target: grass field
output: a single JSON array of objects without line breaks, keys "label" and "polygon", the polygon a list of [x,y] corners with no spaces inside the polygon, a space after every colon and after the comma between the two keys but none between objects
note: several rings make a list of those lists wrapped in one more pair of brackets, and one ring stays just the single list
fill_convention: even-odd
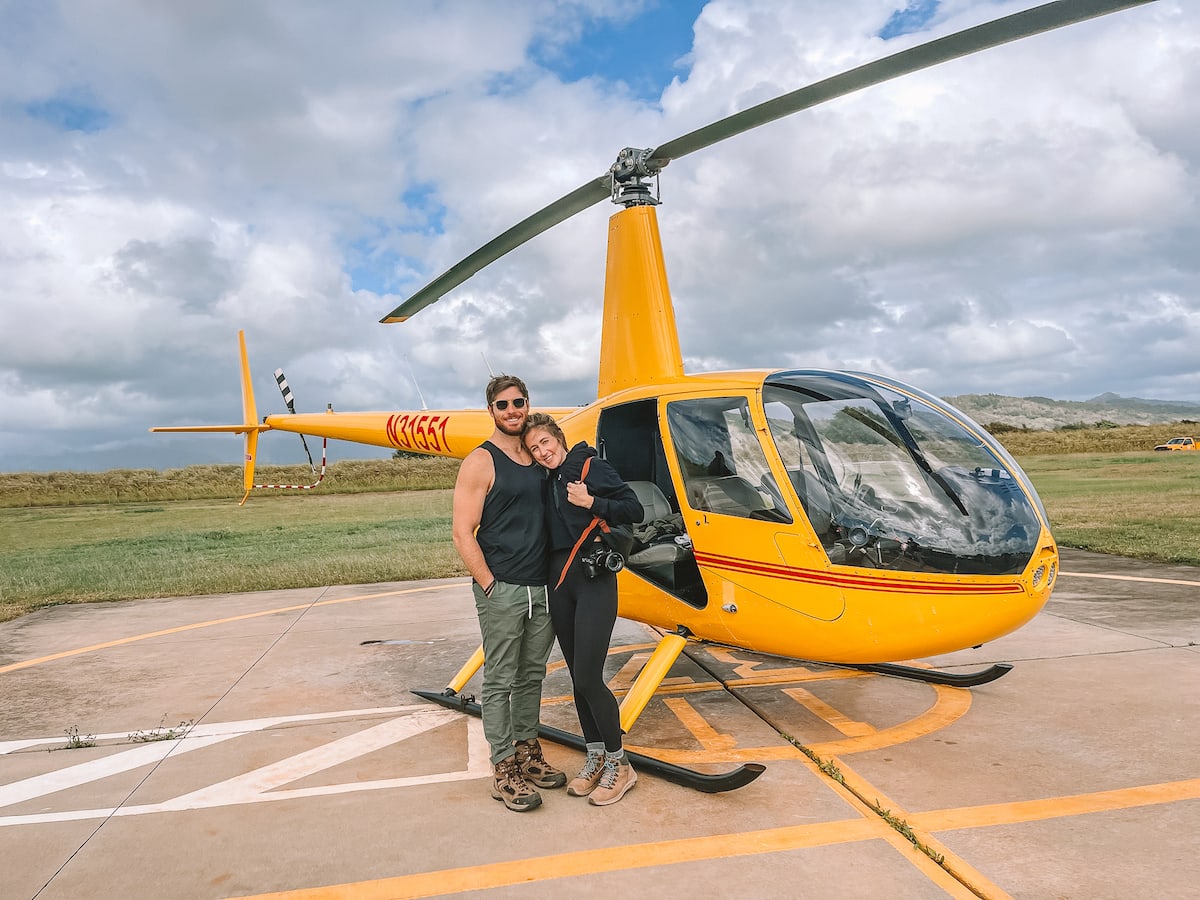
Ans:
[{"label": "grass field", "polygon": [[[144,470],[121,470],[105,473],[0,474],[0,622],[55,604],[445,577],[465,574],[450,541],[450,491],[458,463],[451,459],[353,461],[338,463],[318,490],[310,492],[258,492],[241,508],[239,467],[197,467],[161,473]],[[1200,453],[1064,452],[1061,447],[1098,446],[1083,431],[1064,432],[1015,432],[1033,451],[1019,449],[1013,434],[1000,436],[1035,482],[1060,545],[1139,558],[1200,565]],[[305,481],[306,470],[263,470],[263,479],[275,482]],[[1159,441],[1144,434],[1133,438],[1136,447]]]},{"label": "grass field", "polygon": [[[0,473],[0,508],[71,506],[104,503],[141,503],[151,501],[242,499],[242,467],[235,465],[208,465],[161,471],[149,469],[120,469],[98,472]],[[435,457],[399,459],[346,460],[329,467],[317,491],[324,494],[413,491],[452,487],[459,461]],[[258,466],[257,477],[262,484],[310,484],[316,479],[306,466]],[[288,492],[258,491],[254,498],[276,498]]]},{"label": "grass field", "polygon": [[182,501],[0,510],[0,622],[49,604],[190,595],[454,576],[464,571],[450,541],[450,493],[449,489],[396,493],[310,494],[257,498],[241,508],[233,501]]},{"label": "grass field", "polygon": [[1200,453],[1141,453],[1020,456],[1019,461],[1033,481],[1046,508],[1055,538],[1063,546],[1143,559],[1200,565]]}]

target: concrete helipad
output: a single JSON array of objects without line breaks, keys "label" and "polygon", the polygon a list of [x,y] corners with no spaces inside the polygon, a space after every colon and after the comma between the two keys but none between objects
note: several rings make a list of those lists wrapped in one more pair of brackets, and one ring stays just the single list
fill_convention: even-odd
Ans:
[{"label": "concrete helipad", "polygon": [[[766,764],[765,775],[739,791],[708,796],[645,775],[621,803],[601,809],[554,790],[536,812],[514,815],[489,797],[487,752],[477,720],[420,701],[410,689],[441,689],[479,642],[472,602],[464,579],[53,608],[0,626],[0,898],[155,897],[408,897],[459,894],[494,897],[998,897],[1059,898],[1200,897],[1200,568],[1153,565],[1067,550],[1054,600],[1032,624],[993,645],[923,662],[958,672],[1005,660],[1016,668],[999,681],[966,691],[714,648],[689,648],[628,738],[636,750],[711,772],[752,760]],[[609,662],[613,688],[627,687],[658,637],[643,626],[621,621]],[[568,679],[556,654],[547,683],[544,720],[574,731]],[[577,752],[548,744],[548,756],[569,770],[581,761]]]}]

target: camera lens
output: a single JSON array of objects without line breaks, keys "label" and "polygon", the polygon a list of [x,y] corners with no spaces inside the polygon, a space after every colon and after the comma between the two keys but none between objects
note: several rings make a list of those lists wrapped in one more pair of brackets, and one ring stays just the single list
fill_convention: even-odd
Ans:
[{"label": "camera lens", "polygon": [[612,572],[620,572],[624,567],[624,560],[622,556],[615,552],[610,552],[605,555],[604,564],[607,569]]}]

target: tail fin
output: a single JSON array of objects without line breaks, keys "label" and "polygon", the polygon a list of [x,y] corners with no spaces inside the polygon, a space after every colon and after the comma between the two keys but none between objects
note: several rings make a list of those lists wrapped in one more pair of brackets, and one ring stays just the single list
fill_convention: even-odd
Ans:
[{"label": "tail fin", "polygon": [[243,409],[243,423],[234,425],[153,427],[150,432],[210,432],[239,433],[245,435],[245,446],[243,479],[244,495],[240,503],[244,505],[254,484],[254,471],[259,433],[272,427],[258,422],[244,335],[244,331],[238,331]]},{"label": "tail fin", "polygon": [[244,496],[238,505],[244,505],[254,485],[254,472],[259,432],[258,419],[243,329],[238,331],[240,357],[243,410],[243,423],[254,428],[245,432],[245,444],[243,480]]}]

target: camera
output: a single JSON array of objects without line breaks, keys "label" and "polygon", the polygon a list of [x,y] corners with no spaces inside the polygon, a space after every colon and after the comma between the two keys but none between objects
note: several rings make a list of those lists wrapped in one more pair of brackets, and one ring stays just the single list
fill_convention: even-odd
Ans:
[{"label": "camera", "polygon": [[586,575],[590,579],[595,579],[604,571],[616,573],[623,569],[625,565],[625,558],[619,553],[610,549],[602,543],[597,543],[593,549],[585,556],[581,557],[581,561],[584,566]]}]

